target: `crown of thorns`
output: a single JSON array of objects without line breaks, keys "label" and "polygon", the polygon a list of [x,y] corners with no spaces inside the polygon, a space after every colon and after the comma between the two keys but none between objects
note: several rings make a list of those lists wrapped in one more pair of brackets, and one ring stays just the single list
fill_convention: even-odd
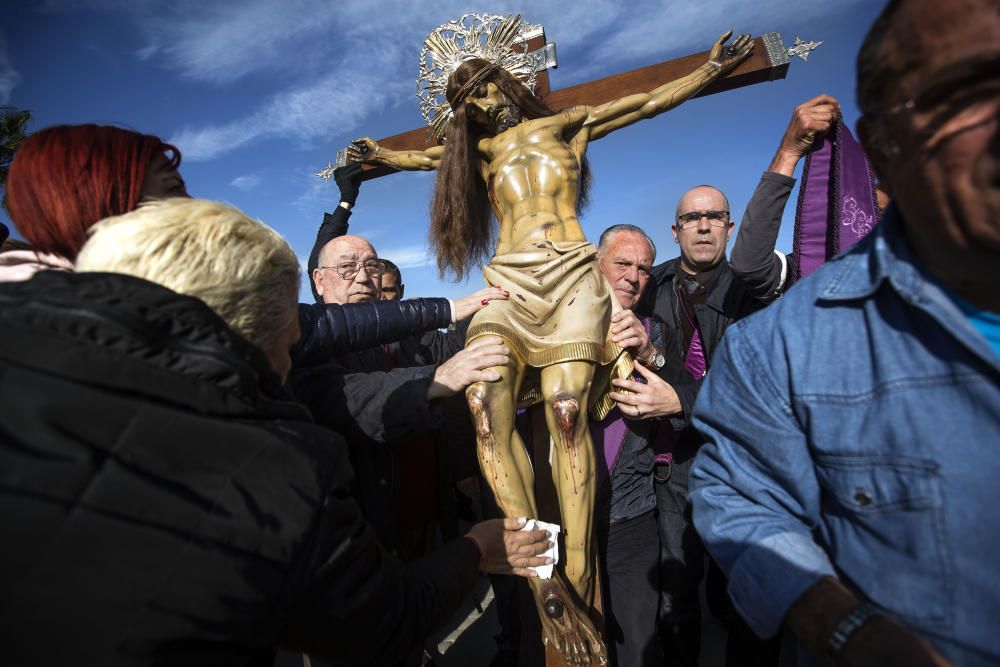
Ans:
[{"label": "crown of thorns", "polygon": [[507,71],[533,91],[537,72],[537,61],[529,54],[524,36],[532,26],[521,21],[521,14],[505,17],[489,14],[465,14],[459,19],[441,25],[429,34],[425,40],[420,55],[420,67],[416,87],[422,116],[437,139],[442,139],[449,121],[453,116],[453,111],[446,97],[448,79],[461,63],[474,58],[483,59]]}]

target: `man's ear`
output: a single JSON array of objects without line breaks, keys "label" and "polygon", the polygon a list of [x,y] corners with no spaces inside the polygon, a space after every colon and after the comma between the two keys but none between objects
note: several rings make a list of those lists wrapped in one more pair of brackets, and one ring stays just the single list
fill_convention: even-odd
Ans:
[{"label": "man's ear", "polygon": [[883,143],[880,139],[876,120],[868,115],[862,115],[855,124],[858,138],[871,165],[879,181],[886,184],[886,188],[889,192],[893,191],[886,168],[888,160]]},{"label": "man's ear", "polygon": [[679,244],[678,232],[677,225],[672,225],[671,228],[673,238],[675,242]]},{"label": "man's ear", "polygon": [[735,223],[730,220],[728,224],[727,233],[727,243],[731,238],[731,236],[735,228]]},{"label": "man's ear", "polygon": [[321,273],[321,269],[317,268],[313,270],[312,277],[313,283],[315,287],[317,293],[321,296],[323,295],[323,288],[322,284],[320,280]]}]

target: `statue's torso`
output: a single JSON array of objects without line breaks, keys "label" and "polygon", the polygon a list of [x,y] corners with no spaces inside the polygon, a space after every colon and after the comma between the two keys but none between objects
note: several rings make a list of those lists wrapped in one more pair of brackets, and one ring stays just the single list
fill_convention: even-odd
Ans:
[{"label": "statue's torso", "polygon": [[500,225],[500,232],[496,253],[501,254],[541,241],[582,241],[586,240],[576,215],[580,176],[580,167],[577,155],[563,137],[566,122],[561,113],[550,117],[526,121],[490,139],[485,157],[488,162],[487,178],[492,200]]}]

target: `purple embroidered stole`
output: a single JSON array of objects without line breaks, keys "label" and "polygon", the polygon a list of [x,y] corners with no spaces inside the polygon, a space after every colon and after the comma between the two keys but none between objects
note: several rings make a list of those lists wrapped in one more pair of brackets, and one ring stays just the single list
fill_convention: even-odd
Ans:
[{"label": "purple embroidered stole", "polygon": [[863,151],[846,126],[839,120],[833,131],[807,156],[803,171],[794,227],[792,266],[792,278],[797,279],[806,277],[836,255],[847,250],[869,233],[877,221],[872,170]]}]

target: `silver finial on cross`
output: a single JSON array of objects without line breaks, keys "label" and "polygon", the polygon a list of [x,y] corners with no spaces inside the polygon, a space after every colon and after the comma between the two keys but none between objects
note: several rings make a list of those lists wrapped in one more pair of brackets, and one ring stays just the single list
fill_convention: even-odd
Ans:
[{"label": "silver finial on cross", "polygon": [[328,182],[332,176],[335,168],[332,163],[328,162],[325,168],[313,175],[322,178],[326,182]]},{"label": "silver finial on cross", "polygon": [[795,56],[799,56],[803,61],[807,61],[810,53],[823,43],[823,41],[805,41],[797,36],[792,47],[786,50],[786,54],[790,57]]}]

